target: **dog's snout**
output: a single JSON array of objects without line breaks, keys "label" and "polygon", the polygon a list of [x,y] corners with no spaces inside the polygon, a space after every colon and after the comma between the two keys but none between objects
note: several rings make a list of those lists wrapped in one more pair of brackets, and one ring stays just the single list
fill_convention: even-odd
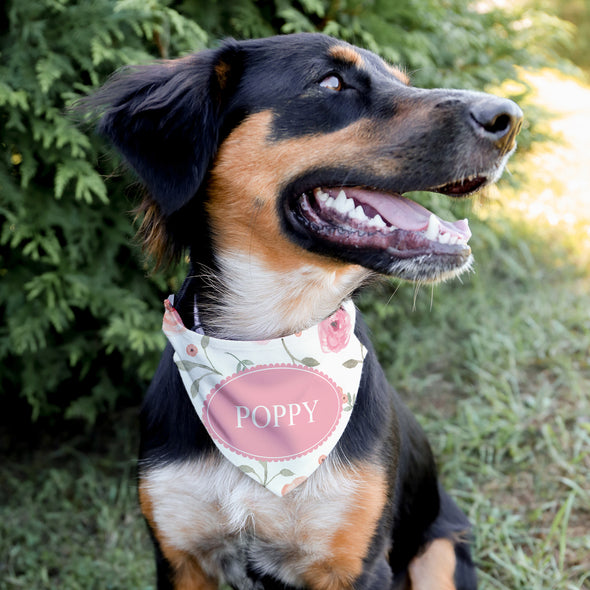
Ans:
[{"label": "dog's snout", "polygon": [[471,105],[470,112],[472,123],[477,133],[493,142],[495,146],[503,152],[507,152],[513,148],[516,136],[522,127],[523,114],[518,105],[511,100],[492,97],[486,98],[478,101]]}]

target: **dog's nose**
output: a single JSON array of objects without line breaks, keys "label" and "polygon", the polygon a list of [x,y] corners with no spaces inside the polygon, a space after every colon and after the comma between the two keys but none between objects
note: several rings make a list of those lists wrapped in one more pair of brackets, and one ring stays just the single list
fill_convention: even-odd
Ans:
[{"label": "dog's nose", "polygon": [[516,137],[522,125],[523,117],[522,111],[516,103],[511,100],[488,96],[475,101],[470,107],[470,113],[473,126],[478,134],[493,142],[496,147],[503,153],[510,151],[514,146]]}]

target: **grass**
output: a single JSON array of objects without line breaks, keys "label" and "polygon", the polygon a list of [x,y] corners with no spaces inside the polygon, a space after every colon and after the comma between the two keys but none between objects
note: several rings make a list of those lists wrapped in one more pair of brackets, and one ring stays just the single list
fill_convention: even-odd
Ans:
[{"label": "grass", "polygon": [[[537,177],[523,190],[524,200],[505,186],[501,197],[476,208],[472,245],[477,257],[476,273],[433,289],[388,284],[363,295],[361,301],[388,376],[421,420],[435,448],[443,480],[476,525],[476,553],[482,590],[590,590],[590,265],[588,193],[577,192],[559,201],[559,185],[551,184],[555,199],[547,199],[547,179]],[[13,449],[0,466],[0,589],[154,589],[154,568],[149,540],[136,504],[134,460],[138,443],[134,409],[110,415],[88,434],[36,434],[36,443]],[[555,170],[563,179],[572,177],[571,170]],[[535,152],[527,164],[538,165]],[[436,206],[447,206],[443,199]]]},{"label": "grass", "polygon": [[[377,306],[378,313],[370,320],[389,377],[421,419],[435,448],[443,480],[476,525],[477,553],[482,589],[573,590],[590,587],[590,323],[590,279],[574,265],[564,265],[565,250],[556,243],[548,244],[533,234],[536,228],[507,227],[494,229],[492,244],[475,239],[474,250],[480,253],[477,274],[465,280],[464,285],[450,284],[436,289],[434,295],[425,287],[415,296],[411,289],[398,291],[389,305]],[[369,294],[366,306],[375,307],[375,295]]]},{"label": "grass", "polygon": [[135,488],[135,458],[137,443],[135,411],[128,411],[109,417],[117,423],[104,423],[99,431],[69,438],[61,436],[59,443],[41,434],[41,444],[36,450],[17,452],[1,465],[0,473],[0,589],[85,589],[89,590],[132,589],[150,590],[154,588],[154,567],[150,544],[139,512]]}]

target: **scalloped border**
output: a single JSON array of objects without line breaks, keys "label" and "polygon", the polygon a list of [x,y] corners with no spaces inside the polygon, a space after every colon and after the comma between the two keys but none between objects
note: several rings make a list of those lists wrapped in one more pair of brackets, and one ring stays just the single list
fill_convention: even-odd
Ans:
[{"label": "scalloped border", "polygon": [[[231,375],[223,380],[214,387],[207,396],[203,404],[201,411],[201,420],[207,431],[213,440],[219,443],[228,450],[237,455],[253,460],[271,462],[283,462],[297,459],[307,455],[318,449],[326,443],[335,431],[342,418],[344,405],[342,388],[326,374],[313,368],[298,364],[280,363],[275,364],[257,365]],[[324,379],[333,388],[337,395],[339,406],[339,412],[333,424],[328,432],[322,436],[321,440],[313,446],[297,454],[273,458],[250,454],[238,449],[219,436],[209,422],[207,410],[210,402],[219,390],[236,377],[249,373],[265,369],[273,369],[275,368],[285,368],[302,370]]]}]

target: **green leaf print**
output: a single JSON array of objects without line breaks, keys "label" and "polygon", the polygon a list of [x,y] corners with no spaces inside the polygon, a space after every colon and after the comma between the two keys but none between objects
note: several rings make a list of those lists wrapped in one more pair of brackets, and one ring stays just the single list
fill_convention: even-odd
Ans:
[{"label": "green leaf print", "polygon": [[232,353],[226,352],[226,354],[232,357],[237,361],[236,372],[237,373],[238,373],[245,370],[248,366],[250,366],[254,365],[254,362],[250,360],[246,359],[243,360],[238,358],[237,356]]},{"label": "green leaf print", "polygon": [[205,369],[209,371],[213,368],[212,367],[199,363],[191,361],[183,360],[177,360],[176,363],[179,369],[187,372],[194,368],[198,368]]},{"label": "green leaf print", "polygon": [[317,366],[321,363],[315,359],[311,357],[304,357],[304,358],[300,360],[300,363],[304,365],[309,367],[313,367]]},{"label": "green leaf print", "polygon": [[347,402],[346,403],[343,407],[343,411],[348,412],[352,411],[357,396],[350,393],[346,393]]},{"label": "green leaf print", "polygon": [[346,368],[353,368],[357,366],[358,364],[362,362],[362,361],[357,360],[353,359],[349,359],[343,363],[343,366]]}]

